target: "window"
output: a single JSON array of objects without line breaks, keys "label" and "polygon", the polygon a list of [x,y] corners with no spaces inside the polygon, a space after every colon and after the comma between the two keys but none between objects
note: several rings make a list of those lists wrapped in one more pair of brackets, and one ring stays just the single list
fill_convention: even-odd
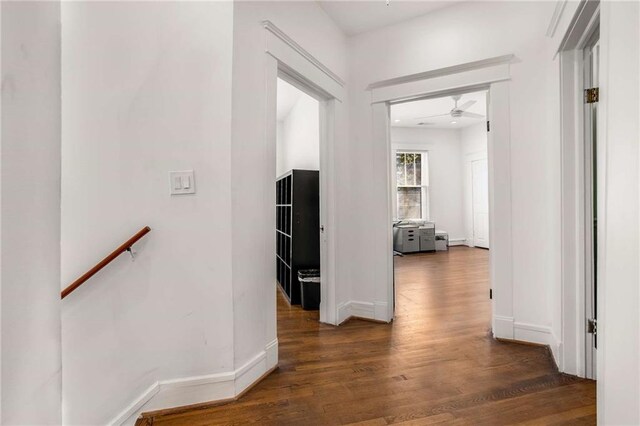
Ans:
[{"label": "window", "polygon": [[428,183],[427,152],[396,152],[396,159],[397,213],[397,219],[401,220],[406,219],[428,219]]}]

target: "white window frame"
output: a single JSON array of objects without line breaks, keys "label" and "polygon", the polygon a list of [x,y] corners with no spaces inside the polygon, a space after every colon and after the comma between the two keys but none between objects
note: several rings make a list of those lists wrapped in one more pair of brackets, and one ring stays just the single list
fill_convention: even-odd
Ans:
[{"label": "white window frame", "polygon": [[[393,201],[394,205],[395,219],[400,220],[398,216],[398,206],[397,202],[398,196],[398,188],[402,187],[411,188],[421,188],[421,210],[422,216],[419,218],[409,218],[412,219],[416,219],[429,220],[430,216],[430,202],[429,197],[430,193],[429,188],[429,154],[428,150],[420,149],[405,149],[395,148],[392,157],[394,174],[393,175],[395,192],[395,196]],[[397,174],[396,169],[397,154],[417,154],[421,155],[421,185],[398,185],[396,178]]]}]

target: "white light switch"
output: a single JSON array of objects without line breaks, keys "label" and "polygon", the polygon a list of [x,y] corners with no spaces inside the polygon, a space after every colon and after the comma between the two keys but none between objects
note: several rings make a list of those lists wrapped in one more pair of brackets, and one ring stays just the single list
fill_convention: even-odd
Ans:
[{"label": "white light switch", "polygon": [[195,193],[195,187],[194,174],[193,170],[188,170],[184,171],[169,171],[170,183],[170,194],[173,195],[191,194]]},{"label": "white light switch", "polygon": [[189,189],[191,185],[190,184],[190,176],[182,176],[182,188],[185,189]]}]

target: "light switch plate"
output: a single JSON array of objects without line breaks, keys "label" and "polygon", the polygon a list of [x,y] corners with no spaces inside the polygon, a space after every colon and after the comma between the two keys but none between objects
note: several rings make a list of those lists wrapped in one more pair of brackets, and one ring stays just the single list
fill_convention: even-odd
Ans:
[{"label": "light switch plate", "polygon": [[194,174],[193,170],[188,170],[184,171],[169,171],[170,185],[170,194],[172,195],[195,194],[195,185]]}]

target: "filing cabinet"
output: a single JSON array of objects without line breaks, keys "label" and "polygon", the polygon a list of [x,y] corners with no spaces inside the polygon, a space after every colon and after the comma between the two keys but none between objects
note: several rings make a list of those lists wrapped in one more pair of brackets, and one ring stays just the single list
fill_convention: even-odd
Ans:
[{"label": "filing cabinet", "polygon": [[419,227],[416,225],[400,225],[393,228],[394,240],[394,250],[401,253],[405,253],[420,252],[420,246]]},{"label": "filing cabinet", "polygon": [[426,226],[421,226],[418,231],[419,233],[419,239],[420,251],[424,252],[427,251],[436,251],[435,230],[435,225],[428,225]]}]

